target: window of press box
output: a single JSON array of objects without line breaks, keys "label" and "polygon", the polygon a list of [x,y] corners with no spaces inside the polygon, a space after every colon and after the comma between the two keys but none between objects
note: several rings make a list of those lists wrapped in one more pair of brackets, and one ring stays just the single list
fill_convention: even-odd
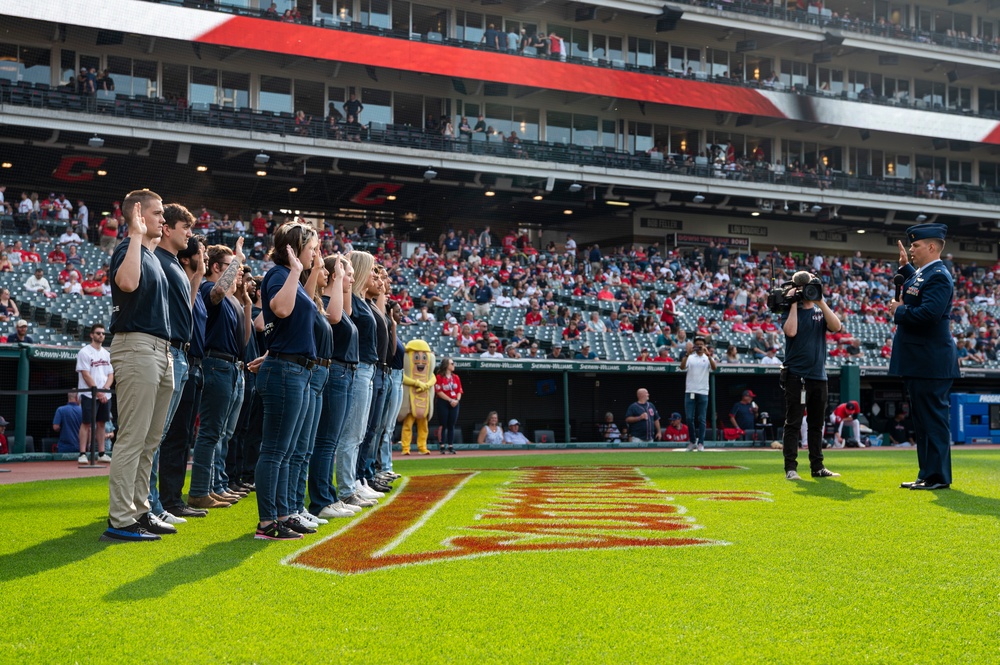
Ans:
[{"label": "window of press box", "polygon": [[926,182],[930,180],[940,183],[944,178],[946,174],[947,164],[947,159],[944,157],[929,155],[922,155],[918,154],[915,158],[915,165],[916,169],[915,178],[921,182]]},{"label": "window of press box", "polygon": [[360,115],[359,121],[366,125],[370,122],[378,122],[389,124],[393,122],[392,117],[392,94],[390,91],[367,88],[362,88],[359,99],[363,104],[364,108]]},{"label": "window of press box", "polygon": [[278,112],[293,112],[293,101],[291,91],[291,79],[279,77],[261,75],[260,80],[260,88],[258,108],[263,111]]},{"label": "window of press box", "polygon": [[995,190],[1000,190],[1000,163],[992,162],[979,162],[979,185],[985,188],[991,188]]},{"label": "window of press box", "polygon": [[124,57],[108,55],[107,60],[107,68],[114,82],[114,90],[117,95],[157,97],[158,64],[154,61],[136,60]]},{"label": "window of press box", "polygon": [[354,4],[353,0],[315,0],[316,19],[328,23],[338,24],[341,23],[350,23],[353,19],[352,13]]},{"label": "window of press box", "polygon": [[948,160],[948,183],[972,184],[972,161]]},{"label": "window of press box", "polygon": [[47,49],[21,46],[13,44],[0,43],[0,77],[13,81],[23,81],[31,83],[38,83],[51,84],[51,51]]},{"label": "window of press box", "polygon": [[405,34],[418,34],[424,36],[432,33],[443,38],[447,37],[447,27],[448,23],[447,10],[440,8],[397,0],[392,2],[392,28],[394,32]]},{"label": "window of press box", "polygon": [[390,11],[390,4],[389,0],[360,0],[361,11],[360,13],[362,25],[367,26],[387,29],[391,28]]}]

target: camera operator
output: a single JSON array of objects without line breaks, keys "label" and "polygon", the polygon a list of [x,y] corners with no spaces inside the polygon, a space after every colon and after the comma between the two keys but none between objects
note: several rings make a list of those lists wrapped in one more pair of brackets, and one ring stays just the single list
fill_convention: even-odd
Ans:
[{"label": "camera operator", "polygon": [[786,353],[780,376],[780,383],[785,395],[785,421],[783,435],[784,468],[787,480],[802,480],[797,471],[797,454],[804,408],[809,412],[807,438],[811,473],[812,477],[835,477],[841,475],[825,469],[822,448],[822,437],[828,398],[826,366],[826,332],[838,333],[842,327],[840,320],[823,299],[822,287],[814,276],[804,270],[793,274],[792,283],[785,293],[786,300],[792,302],[782,324],[786,340]]}]

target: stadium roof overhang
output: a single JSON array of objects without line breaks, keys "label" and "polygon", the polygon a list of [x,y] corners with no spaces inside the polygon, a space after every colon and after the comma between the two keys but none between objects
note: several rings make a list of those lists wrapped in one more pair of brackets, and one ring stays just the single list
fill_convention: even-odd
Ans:
[{"label": "stadium roof overhang", "polygon": [[[191,206],[207,205],[221,211],[261,207],[318,212],[345,219],[386,217],[412,229],[466,219],[491,219],[550,227],[596,220],[621,223],[631,229],[629,219],[635,211],[652,210],[701,215],[748,217],[756,211],[760,220],[781,219],[881,230],[913,223],[920,214],[947,223],[972,237],[995,238],[996,206],[800,187],[527,160],[265,134],[189,125],[142,123],[111,117],[94,117],[84,126],[78,114],[34,109],[30,116],[9,117],[0,131],[0,150],[14,167],[3,175],[13,192],[51,182],[53,189],[92,201],[118,200],[127,190],[145,186]],[[103,147],[93,149],[87,141],[96,133],[106,140]],[[263,151],[270,159],[265,167],[257,166],[254,156]],[[437,174],[431,179],[424,174],[429,168]],[[580,191],[570,191],[573,183],[581,184]],[[26,114],[28,109],[8,108]]]}]

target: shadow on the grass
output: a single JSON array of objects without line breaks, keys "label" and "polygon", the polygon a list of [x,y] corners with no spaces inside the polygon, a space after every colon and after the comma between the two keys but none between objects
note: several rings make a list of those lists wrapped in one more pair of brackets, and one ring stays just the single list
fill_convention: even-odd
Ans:
[{"label": "shadow on the grass", "polygon": [[104,600],[115,602],[124,602],[161,597],[180,586],[199,582],[239,566],[248,558],[267,546],[266,542],[250,538],[246,535],[241,535],[231,540],[212,544],[197,552],[165,563],[144,577],[128,583],[106,594]]},{"label": "shadow on the grass", "polygon": [[0,556],[0,582],[8,582],[80,562],[85,559],[106,549],[109,544],[98,540],[106,527],[106,520],[102,518],[88,524],[72,527],[59,537],[43,541],[22,550]]},{"label": "shadow on the grass", "polygon": [[813,481],[807,480],[803,482],[796,482],[795,493],[805,496],[818,497],[838,501],[849,501],[861,499],[874,492],[874,490],[855,488],[838,479],[817,479]]},{"label": "shadow on the grass", "polygon": [[935,501],[934,505],[938,505],[954,512],[966,515],[985,516],[1000,518],[1000,499],[967,494],[954,489],[933,491]]}]

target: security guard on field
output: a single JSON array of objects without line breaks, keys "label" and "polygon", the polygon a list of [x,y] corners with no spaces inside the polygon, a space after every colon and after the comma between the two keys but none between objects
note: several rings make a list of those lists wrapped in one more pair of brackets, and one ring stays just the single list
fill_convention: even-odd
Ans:
[{"label": "security guard on field", "polygon": [[909,397],[918,455],[919,473],[916,482],[902,483],[901,487],[916,490],[948,489],[952,481],[950,450],[949,397],[953,381],[960,376],[955,345],[950,332],[950,314],[954,293],[953,278],[940,259],[945,242],[947,226],[927,223],[909,227],[906,231],[909,253],[899,241],[899,273],[905,280],[902,286],[902,300],[891,300],[890,313],[897,328],[893,342],[889,374],[902,377]]}]

